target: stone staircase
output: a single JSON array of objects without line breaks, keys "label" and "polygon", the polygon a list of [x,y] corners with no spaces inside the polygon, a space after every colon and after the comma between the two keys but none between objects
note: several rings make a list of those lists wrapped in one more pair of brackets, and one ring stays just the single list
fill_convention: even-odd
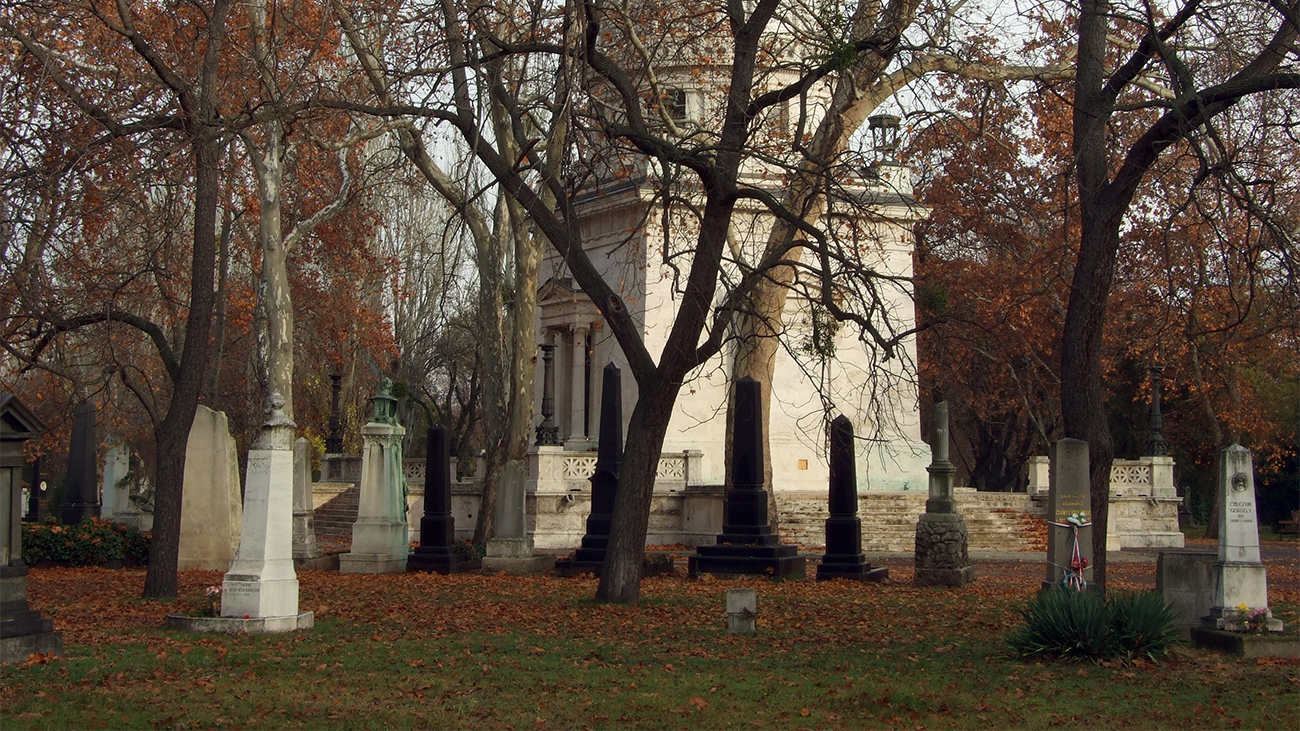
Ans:
[{"label": "stone staircase", "polygon": [[350,546],[353,523],[357,520],[359,505],[359,486],[351,486],[315,509],[313,520],[317,541],[326,552],[333,552],[341,548],[346,551]]}]

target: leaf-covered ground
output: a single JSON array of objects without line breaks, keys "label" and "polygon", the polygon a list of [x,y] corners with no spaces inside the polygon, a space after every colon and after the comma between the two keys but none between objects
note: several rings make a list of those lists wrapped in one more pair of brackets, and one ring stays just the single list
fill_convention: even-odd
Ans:
[{"label": "leaf-covered ground", "polygon": [[[301,573],[301,607],[316,612],[317,626],[311,631],[271,636],[198,635],[166,630],[164,616],[201,605],[204,587],[221,582],[218,572],[183,572],[181,599],[173,603],[142,602],[143,570],[34,569],[29,576],[30,599],[64,634],[65,656],[0,669],[0,720],[5,730],[25,728],[806,728],[1295,728],[1300,699],[1300,662],[1242,660],[1188,648],[1157,664],[1104,665],[1018,660],[1007,651],[1004,637],[1018,622],[1017,608],[1039,587],[1042,561],[1030,553],[1021,561],[977,561],[979,581],[965,590],[913,589],[908,559],[886,560],[892,579],[879,585],[838,582],[687,579],[684,574],[646,579],[638,606],[596,605],[594,579],[416,574],[364,576],[319,572]],[[1300,569],[1295,544],[1283,544],[1269,560],[1270,602],[1284,622],[1300,620]],[[725,634],[724,591],[738,585],[758,588],[760,632],[753,637]],[[1154,588],[1153,559],[1111,563],[1113,588]]]}]

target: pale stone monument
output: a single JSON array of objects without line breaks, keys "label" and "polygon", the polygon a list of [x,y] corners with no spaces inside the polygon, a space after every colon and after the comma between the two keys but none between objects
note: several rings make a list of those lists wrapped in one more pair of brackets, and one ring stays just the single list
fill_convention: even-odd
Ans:
[{"label": "pale stone monument", "polygon": [[941,586],[962,587],[975,581],[975,572],[968,555],[968,530],[964,519],[956,508],[953,489],[954,466],[949,459],[948,406],[945,400],[934,405],[934,432],[931,447],[935,461],[927,468],[930,474],[929,495],[926,504],[926,512],[920,516],[916,528],[913,585],[918,586]]},{"label": "pale stone monument", "polygon": [[119,517],[130,512],[132,507],[129,494],[130,482],[127,477],[130,472],[130,455],[129,446],[124,443],[119,443],[108,450],[104,461],[101,494],[101,516],[106,519],[120,522]]},{"label": "pale stone monument", "polygon": [[23,442],[38,435],[45,428],[40,419],[10,394],[0,394],[0,654],[0,663],[20,662],[33,653],[62,654],[62,634],[53,631],[53,622],[31,608],[27,598],[27,567],[22,561],[21,532],[23,469],[25,465]]},{"label": "pale stone monument", "polygon": [[1266,569],[1261,560],[1259,541],[1252,459],[1250,451],[1235,443],[1221,452],[1219,470],[1219,539],[1218,558],[1213,567],[1213,604],[1208,615],[1202,619],[1202,627],[1241,632],[1247,619],[1264,623],[1269,631],[1282,632],[1283,622],[1272,617],[1268,602]]},{"label": "pale stone monument", "polygon": [[199,404],[188,440],[185,463],[178,570],[201,569],[227,571],[239,545],[243,507],[241,497],[236,444],[230,433],[226,414]]},{"label": "pale stone monument", "polygon": [[482,567],[484,572],[503,572],[511,574],[542,573],[551,571],[555,563],[555,555],[534,553],[534,541],[527,528],[526,499],[526,475],[520,462],[508,461],[502,470],[498,485],[497,508],[495,519],[495,536],[488,541]]},{"label": "pale stone monument", "polygon": [[293,559],[296,570],[318,570],[327,568],[332,562],[324,555],[317,542],[314,530],[314,508],[312,492],[311,467],[311,444],[306,438],[300,438],[293,443]]},{"label": "pale stone monument", "polygon": [[396,420],[396,399],[391,396],[392,381],[386,378],[381,381],[377,394],[372,399],[374,416],[361,430],[364,445],[358,515],[353,527],[351,551],[340,556],[340,573],[379,573],[404,572],[409,554],[407,511],[407,490],[403,467],[402,440],[406,430]]},{"label": "pale stone monument", "polygon": [[728,634],[756,634],[757,602],[756,590],[751,588],[727,589],[726,600],[726,606],[728,622]]},{"label": "pale stone monument", "polygon": [[1074,439],[1062,439],[1052,445],[1050,463],[1051,470],[1047,518],[1049,522],[1046,577],[1042,588],[1053,588],[1068,583],[1078,587],[1090,577],[1093,560],[1090,508],[1089,452],[1087,442]]},{"label": "pale stone monument", "polygon": [[298,612],[298,582],[294,569],[291,525],[293,521],[293,454],[291,442],[295,425],[283,412],[284,398],[274,392],[267,400],[266,419],[259,436],[248,453],[247,478],[240,544],[237,554],[222,584],[221,615],[222,619],[259,620],[238,628],[250,632],[280,632],[312,627],[313,612]]}]

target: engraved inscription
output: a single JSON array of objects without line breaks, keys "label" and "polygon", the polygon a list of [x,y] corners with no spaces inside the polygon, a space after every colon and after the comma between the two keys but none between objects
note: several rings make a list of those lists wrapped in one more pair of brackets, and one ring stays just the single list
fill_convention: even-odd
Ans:
[{"label": "engraved inscription", "polygon": [[250,476],[255,475],[269,475],[271,470],[271,459],[268,457],[254,457],[249,460],[247,472]]}]

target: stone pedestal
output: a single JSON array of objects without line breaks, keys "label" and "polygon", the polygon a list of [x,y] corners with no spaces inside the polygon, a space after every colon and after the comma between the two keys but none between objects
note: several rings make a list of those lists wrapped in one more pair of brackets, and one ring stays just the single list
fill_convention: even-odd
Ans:
[{"label": "stone pedestal", "polygon": [[405,571],[409,550],[406,514],[405,481],[400,457],[401,441],[406,429],[397,425],[370,422],[361,428],[364,446],[358,517],[353,526],[351,551],[340,556],[340,573],[384,573]]},{"label": "stone pedestal", "polygon": [[968,531],[963,517],[957,512],[953,484],[955,468],[949,459],[948,412],[947,402],[938,402],[934,408],[934,433],[932,443],[933,461],[927,468],[929,475],[929,494],[926,504],[926,512],[920,516],[916,527],[913,586],[940,586],[961,587],[975,581],[975,572],[968,555]]},{"label": "stone pedestal", "polygon": [[241,533],[242,506],[236,444],[229,432],[226,414],[201,405],[197,407],[187,444],[182,501],[181,529],[178,558],[178,570],[197,569],[227,571],[238,547]]},{"label": "stone pedestal", "polygon": [[723,531],[716,539],[716,545],[701,545],[689,559],[688,568],[691,577],[706,573],[726,575],[757,575],[775,578],[795,578],[805,576],[806,559],[798,555],[795,545],[781,545],[768,520],[768,497],[764,487],[762,421],[759,382],[747,376],[736,383],[736,389],[733,443],[733,486],[727,493]]},{"label": "stone pedestal", "polygon": [[1260,556],[1252,458],[1250,452],[1240,445],[1234,444],[1221,452],[1219,476],[1219,551],[1213,568],[1214,582],[1214,599],[1209,614],[1202,619],[1202,626],[1211,629],[1243,631],[1251,624],[1264,624],[1269,631],[1282,632],[1282,622],[1272,617],[1268,604],[1267,575]]},{"label": "stone pedestal", "polygon": [[21,558],[22,478],[24,464],[23,442],[38,435],[45,427],[34,414],[9,394],[0,394],[0,663],[23,662],[31,653],[62,654],[62,634],[53,631],[53,622],[31,608],[27,599],[27,569]]},{"label": "stone pedestal", "polygon": [[555,556],[546,554],[538,555],[534,553],[534,541],[527,531],[526,500],[526,476],[520,463],[511,461],[503,467],[498,487],[497,509],[495,522],[496,536],[488,541],[482,567],[485,573],[504,572],[510,574],[523,574],[549,572],[554,568]]}]

